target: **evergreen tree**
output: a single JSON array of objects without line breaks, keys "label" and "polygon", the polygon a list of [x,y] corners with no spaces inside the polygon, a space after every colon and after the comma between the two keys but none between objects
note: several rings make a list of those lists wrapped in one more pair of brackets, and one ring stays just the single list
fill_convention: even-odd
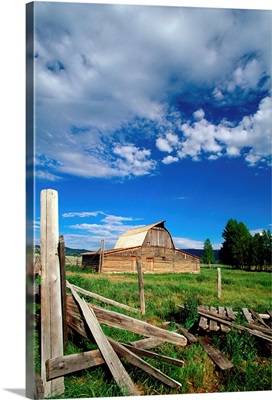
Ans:
[{"label": "evergreen tree", "polygon": [[206,239],[205,243],[204,244],[203,252],[202,257],[202,262],[205,264],[213,264],[215,263],[214,252],[212,245],[210,241],[210,239]]},{"label": "evergreen tree", "polygon": [[227,223],[222,235],[225,240],[222,247],[220,251],[220,258],[223,263],[234,267],[243,269],[250,264],[250,245],[252,236],[249,231],[245,224],[234,219],[230,219]]}]

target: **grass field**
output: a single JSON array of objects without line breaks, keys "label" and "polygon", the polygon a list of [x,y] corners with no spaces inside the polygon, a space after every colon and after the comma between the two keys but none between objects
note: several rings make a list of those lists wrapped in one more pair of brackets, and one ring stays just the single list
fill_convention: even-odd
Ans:
[{"label": "grass field", "polygon": [[[217,333],[210,334],[214,343],[232,362],[234,366],[233,370],[225,371],[220,371],[211,360],[199,343],[189,345],[182,347],[169,344],[164,344],[156,348],[157,353],[184,360],[184,367],[182,368],[152,360],[146,360],[172,378],[182,383],[182,387],[178,390],[169,388],[140,370],[124,362],[125,367],[142,395],[227,392],[271,390],[271,358],[260,343],[249,334],[232,329],[228,334],[224,335]],[[180,309],[177,305],[186,305],[187,315],[187,321],[183,321],[185,326],[195,328],[194,312],[196,305],[223,306],[229,306],[238,312],[239,323],[244,323],[241,311],[242,307],[251,308],[260,313],[264,313],[272,308],[271,283],[271,274],[266,272],[247,272],[239,270],[233,270],[222,266],[222,296],[219,301],[217,294],[217,268],[202,268],[200,275],[180,274],[168,274],[144,275],[144,285],[146,308],[146,316],[137,315],[109,306],[103,305],[104,307],[124,313],[162,327],[165,321],[171,321],[167,328],[179,332],[174,317],[180,316]],[[135,274],[109,275],[88,273],[74,267],[67,267],[67,281],[103,296],[139,309],[139,300],[138,280]],[[109,397],[122,395],[106,367],[101,366],[65,377],[65,393],[63,398]],[[103,331],[109,336],[121,342],[129,342],[140,339],[139,335],[102,325]],[[69,342],[66,354],[76,353],[95,348],[95,344],[85,339],[75,342]],[[102,305],[97,301],[92,300],[94,304]]]}]

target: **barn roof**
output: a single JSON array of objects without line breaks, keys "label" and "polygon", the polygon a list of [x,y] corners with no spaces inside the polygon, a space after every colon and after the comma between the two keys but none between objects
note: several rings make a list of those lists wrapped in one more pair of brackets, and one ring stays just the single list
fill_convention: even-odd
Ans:
[{"label": "barn roof", "polygon": [[149,230],[155,227],[159,227],[164,228],[164,224],[165,220],[159,222],[148,225],[141,227],[132,229],[127,231],[127,232],[120,236],[114,248],[115,249],[127,248],[141,246],[143,243],[147,233]]}]

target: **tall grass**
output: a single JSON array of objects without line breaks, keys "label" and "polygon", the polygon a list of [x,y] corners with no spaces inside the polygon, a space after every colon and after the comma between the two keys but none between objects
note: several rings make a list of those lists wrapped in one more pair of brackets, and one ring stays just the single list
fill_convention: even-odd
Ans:
[{"label": "tall grass", "polygon": [[[202,347],[197,343],[183,347],[166,343],[153,350],[161,354],[180,359],[185,361],[183,368],[163,363],[154,359],[145,359],[150,363],[174,379],[182,383],[182,387],[178,390],[169,388],[140,370],[124,361],[124,365],[142,395],[149,395],[186,393],[223,392],[261,390],[271,390],[271,364],[269,359],[262,354],[259,343],[251,336],[233,329],[228,335],[213,334],[213,343],[231,360],[234,366],[233,371],[219,371]],[[197,305],[230,306],[235,311],[240,311],[242,307],[252,308],[261,313],[271,308],[271,274],[264,272],[248,272],[236,270],[231,270],[222,267],[222,297],[218,300],[217,293],[217,269],[203,268],[200,275],[180,274],[168,274],[144,275],[144,286],[146,306],[146,315],[132,313],[104,304],[103,307],[118,311],[163,327],[163,322],[168,321],[179,313],[183,317],[182,325],[190,329],[194,324],[197,318],[196,311]],[[140,309],[138,282],[137,275],[133,274],[108,275],[83,272],[78,267],[67,268],[67,280],[71,283],[101,295],[136,308]],[[65,377],[65,398],[112,397],[123,396],[111,376],[106,365],[90,369]],[[101,325],[104,333],[121,342],[131,342],[142,338],[141,336],[130,332]],[[79,341],[70,341],[66,353],[70,354],[88,350],[98,347],[86,338]],[[173,321],[166,329],[179,330]],[[243,323],[243,315],[239,312],[239,322]],[[95,304],[102,305],[99,301],[91,299]],[[180,305],[184,307],[183,314]]]}]

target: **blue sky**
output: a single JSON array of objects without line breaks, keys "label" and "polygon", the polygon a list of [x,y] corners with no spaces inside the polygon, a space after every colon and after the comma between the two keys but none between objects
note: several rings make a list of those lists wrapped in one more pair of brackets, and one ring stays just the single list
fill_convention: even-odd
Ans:
[{"label": "blue sky", "polygon": [[59,192],[59,228],[68,247],[96,250],[104,238],[106,248],[113,248],[119,236],[130,228],[164,220],[177,248],[203,248],[204,241],[209,237],[215,250],[221,247],[223,229],[230,217],[244,222],[252,234],[271,227],[271,11],[205,8],[37,2],[35,6],[35,37],[34,62],[35,108],[35,239],[39,243],[40,190],[50,188]]}]

